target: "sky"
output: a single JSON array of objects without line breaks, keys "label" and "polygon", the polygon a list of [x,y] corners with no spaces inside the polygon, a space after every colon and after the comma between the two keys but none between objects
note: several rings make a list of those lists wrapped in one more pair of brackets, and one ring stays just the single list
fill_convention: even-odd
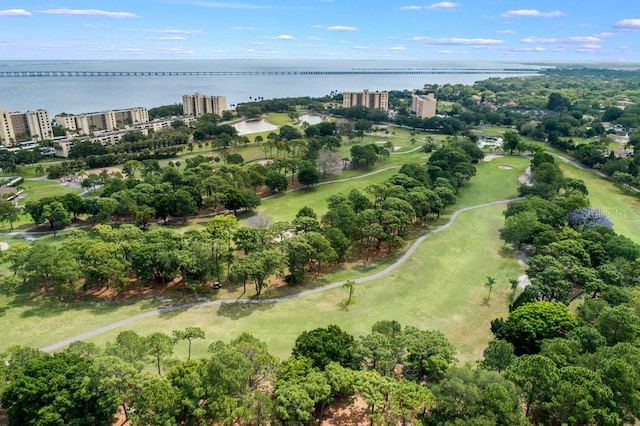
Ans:
[{"label": "sky", "polygon": [[541,62],[640,62],[640,8],[635,0],[467,0],[436,2],[412,0],[132,0],[0,0],[0,60],[91,59],[226,59],[249,58],[291,59],[455,60]]}]

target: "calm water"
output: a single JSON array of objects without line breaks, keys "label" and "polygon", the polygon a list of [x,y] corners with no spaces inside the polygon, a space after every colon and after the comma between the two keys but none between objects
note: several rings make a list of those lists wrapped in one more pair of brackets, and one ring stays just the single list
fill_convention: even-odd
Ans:
[{"label": "calm water", "polygon": [[319,97],[334,91],[389,90],[420,89],[426,84],[469,84],[491,77],[507,76],[498,72],[500,68],[525,67],[519,64],[465,62],[369,61],[307,60],[303,61],[263,60],[232,60],[188,61],[161,61],[0,61],[0,70],[44,71],[48,70],[87,71],[262,71],[307,70],[324,71],[351,70],[359,68],[468,69],[497,69],[486,74],[408,75],[286,75],[228,76],[88,77],[34,77],[0,78],[0,109],[23,111],[41,108],[47,110],[51,116],[64,112],[79,113],[138,106],[151,107],[168,104],[180,103],[184,94],[198,92],[209,95],[226,96],[228,105],[234,105],[256,97],[271,98],[306,96]]}]

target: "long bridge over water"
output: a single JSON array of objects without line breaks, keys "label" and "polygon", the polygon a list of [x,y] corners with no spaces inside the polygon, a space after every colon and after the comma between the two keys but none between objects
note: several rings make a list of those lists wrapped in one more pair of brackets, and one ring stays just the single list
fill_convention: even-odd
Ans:
[{"label": "long bridge over water", "polygon": [[270,75],[394,75],[410,75],[485,74],[530,74],[540,72],[536,69],[508,69],[503,69],[386,69],[360,69],[329,71],[298,71],[294,70],[264,71],[66,71],[62,70],[56,71],[0,71],[0,78],[31,77],[145,77],[168,76],[223,76],[240,75],[247,76]]}]

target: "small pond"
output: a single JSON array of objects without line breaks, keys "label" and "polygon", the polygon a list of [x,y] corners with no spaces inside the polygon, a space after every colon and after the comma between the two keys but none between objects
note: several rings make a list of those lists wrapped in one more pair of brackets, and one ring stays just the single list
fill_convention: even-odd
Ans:
[{"label": "small pond", "polygon": [[322,116],[313,114],[305,114],[298,117],[300,123],[306,122],[310,125],[313,125],[321,123],[323,118]]}]

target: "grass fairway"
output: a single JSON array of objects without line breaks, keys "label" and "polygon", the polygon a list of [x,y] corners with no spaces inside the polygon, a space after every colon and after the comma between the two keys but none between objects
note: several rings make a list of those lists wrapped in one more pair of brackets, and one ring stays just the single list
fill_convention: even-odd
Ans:
[{"label": "grass fairway", "polygon": [[57,181],[40,179],[41,180],[25,180],[20,186],[24,188],[24,194],[26,197],[23,202],[34,200],[38,200],[45,197],[50,197],[62,195],[69,192],[80,193],[82,189],[69,187],[63,185]]},{"label": "grass fairway", "polygon": [[477,175],[470,180],[461,191],[458,197],[458,201],[454,207],[456,209],[511,198],[517,196],[518,178],[523,173],[529,164],[529,160],[525,158],[516,156],[503,156],[505,157],[496,158],[488,162],[481,161],[476,165],[477,171]]},{"label": "grass fairway", "polygon": [[[501,212],[504,206],[494,206],[463,213],[451,228],[425,241],[410,260],[381,279],[357,285],[353,304],[346,308],[341,305],[346,296],[346,291],[340,288],[323,292],[307,297],[270,305],[228,305],[220,307],[197,308],[142,320],[88,340],[101,345],[113,340],[121,330],[132,329],[143,334],[159,331],[166,332],[191,326],[203,327],[207,335],[206,341],[195,341],[193,351],[196,356],[205,354],[209,343],[218,339],[228,341],[243,332],[248,332],[265,341],[273,353],[282,358],[288,356],[295,339],[302,331],[335,323],[356,336],[368,333],[372,324],[379,320],[394,319],[405,325],[413,325],[421,328],[442,330],[458,350],[458,357],[461,363],[481,358],[483,348],[491,337],[489,322],[497,316],[506,314],[509,289],[508,279],[517,276],[522,270],[510,253],[505,253],[498,233],[503,223]],[[498,282],[489,302],[484,302],[488,292],[484,284],[487,276],[495,276]],[[182,346],[177,346],[178,356],[185,350]]]},{"label": "grass fairway", "polygon": [[625,235],[636,243],[640,243],[640,197],[636,194],[621,188],[612,182],[596,175],[590,171],[580,169],[558,160],[558,163],[564,172],[565,176],[580,179],[584,181],[589,191],[589,198],[593,207],[601,209],[614,224],[614,230],[619,234]]}]

